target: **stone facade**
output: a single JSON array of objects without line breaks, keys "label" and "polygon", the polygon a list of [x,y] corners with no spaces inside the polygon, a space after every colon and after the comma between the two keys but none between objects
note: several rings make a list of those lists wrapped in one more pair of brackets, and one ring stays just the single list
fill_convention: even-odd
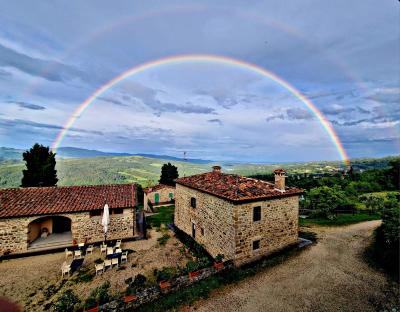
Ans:
[{"label": "stone facade", "polygon": [[[69,213],[50,215],[46,215],[27,217],[0,218],[0,256],[6,253],[23,253],[28,251],[30,236],[30,223],[46,217],[54,217],[56,216],[69,218],[71,222],[72,239],[81,242],[86,239],[90,242],[96,242],[104,240],[103,228],[101,224],[101,216],[91,216],[89,212],[79,212],[75,213]],[[112,208],[110,211],[110,223],[107,236],[107,239],[117,239],[132,238],[135,233],[135,213],[134,208],[124,208],[121,214],[112,214]]]},{"label": "stone facade", "polygon": [[[150,209],[148,205],[148,201],[150,201],[154,206],[159,205],[168,205],[172,204],[170,194],[172,194],[172,199],[174,199],[175,193],[175,187],[171,186],[163,185],[162,188],[157,188],[156,186],[154,191],[150,191],[144,192],[144,210],[150,213]],[[159,200],[158,204],[156,203],[155,199],[157,193],[158,195]]]},{"label": "stone facade", "polygon": [[[176,188],[175,219],[175,225],[186,233],[192,236],[192,227],[195,227],[195,240],[204,246],[213,257],[223,253],[225,260],[233,260],[236,265],[252,261],[297,242],[298,236],[298,195],[286,196],[259,201],[238,204],[182,185],[177,184]],[[253,207],[261,207],[261,220],[253,221]],[[253,241],[259,241],[259,246],[258,250],[253,250]],[[196,208],[191,207],[191,197],[196,198]]]}]

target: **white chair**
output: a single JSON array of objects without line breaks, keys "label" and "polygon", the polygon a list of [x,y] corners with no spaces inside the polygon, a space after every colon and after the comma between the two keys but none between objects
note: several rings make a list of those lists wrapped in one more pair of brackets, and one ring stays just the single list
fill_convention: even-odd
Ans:
[{"label": "white chair", "polygon": [[116,265],[118,269],[118,258],[112,258],[111,261],[111,266],[112,268],[115,264]]},{"label": "white chair", "polygon": [[65,251],[66,257],[65,255],[66,259],[70,256],[73,257],[73,252],[69,250],[66,248]]},{"label": "white chair", "polygon": [[122,253],[122,249],[118,248],[117,248],[115,252],[116,253]]},{"label": "white chair", "polygon": [[93,254],[94,247],[92,246],[94,245],[89,245],[86,250],[86,255],[90,253],[91,254]]},{"label": "white chair", "polygon": [[84,247],[85,243],[78,243],[78,247],[80,248]]},{"label": "white chair", "polygon": [[122,240],[117,240],[116,243],[115,247],[118,248],[120,248],[122,243]]},{"label": "white chair", "polygon": [[105,254],[110,255],[111,255],[115,252],[114,251],[112,247],[107,247],[107,253]]},{"label": "white chair", "polygon": [[75,251],[74,252],[74,259],[78,259],[82,257],[82,253],[81,250],[77,250]]},{"label": "white chair", "polygon": [[70,275],[71,268],[70,265],[65,262],[64,262],[61,267],[62,274],[62,278],[63,277],[68,274],[69,277]]},{"label": "white chair", "polygon": [[112,261],[110,260],[104,260],[104,269],[105,271],[107,267],[111,267],[112,265]]},{"label": "white chair", "polygon": [[103,263],[99,264],[95,264],[95,271],[97,276],[99,272],[101,274],[104,273],[105,268],[105,264]]},{"label": "white chair", "polygon": [[107,245],[103,244],[100,246],[100,251],[101,255],[104,251],[105,254],[107,250]]},{"label": "white chair", "polygon": [[123,261],[126,262],[128,261],[128,251],[124,251],[126,252],[122,252],[121,259],[121,264]]}]

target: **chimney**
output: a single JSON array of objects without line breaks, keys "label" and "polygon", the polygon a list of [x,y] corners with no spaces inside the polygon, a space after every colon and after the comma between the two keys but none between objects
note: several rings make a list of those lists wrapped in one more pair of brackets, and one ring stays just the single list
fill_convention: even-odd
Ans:
[{"label": "chimney", "polygon": [[285,180],[286,176],[285,175],[286,173],[284,169],[278,169],[274,170],[275,179],[274,188],[282,192],[286,191],[285,190]]},{"label": "chimney", "polygon": [[218,165],[212,167],[213,170],[211,171],[214,173],[221,173],[221,166],[216,166]]}]

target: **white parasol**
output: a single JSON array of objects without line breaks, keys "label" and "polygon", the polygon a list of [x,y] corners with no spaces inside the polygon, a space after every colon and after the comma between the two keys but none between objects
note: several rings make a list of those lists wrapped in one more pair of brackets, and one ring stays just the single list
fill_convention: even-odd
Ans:
[{"label": "white parasol", "polygon": [[108,226],[110,222],[109,209],[109,208],[108,204],[105,204],[103,214],[101,223],[103,227],[105,236],[105,241],[106,239],[107,232],[108,230]]}]

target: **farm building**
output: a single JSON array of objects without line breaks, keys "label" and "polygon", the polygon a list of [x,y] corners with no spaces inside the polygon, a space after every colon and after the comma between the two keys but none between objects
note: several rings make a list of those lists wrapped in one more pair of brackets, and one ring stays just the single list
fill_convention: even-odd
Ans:
[{"label": "farm building", "polygon": [[22,253],[71,246],[73,241],[78,242],[96,242],[104,240],[103,228],[101,222],[104,205],[108,203],[110,214],[110,222],[107,234],[107,239],[119,239],[130,238],[135,235],[135,225],[136,187],[132,184],[117,185],[79,186],[0,189],[0,255],[12,253]]},{"label": "farm building", "polygon": [[159,184],[154,186],[150,187],[144,189],[144,210],[147,212],[152,212],[152,207],[174,205],[175,187],[173,186],[163,184]]},{"label": "farm building", "polygon": [[298,241],[298,220],[299,200],[302,190],[285,186],[285,171],[281,169],[275,170],[275,184],[263,181],[230,174],[223,174],[220,166],[214,166],[212,172],[177,179],[175,198],[175,225],[186,233],[192,236],[198,243],[202,244],[213,257],[223,253],[225,260],[232,260],[238,265],[251,261],[295,243]]}]

